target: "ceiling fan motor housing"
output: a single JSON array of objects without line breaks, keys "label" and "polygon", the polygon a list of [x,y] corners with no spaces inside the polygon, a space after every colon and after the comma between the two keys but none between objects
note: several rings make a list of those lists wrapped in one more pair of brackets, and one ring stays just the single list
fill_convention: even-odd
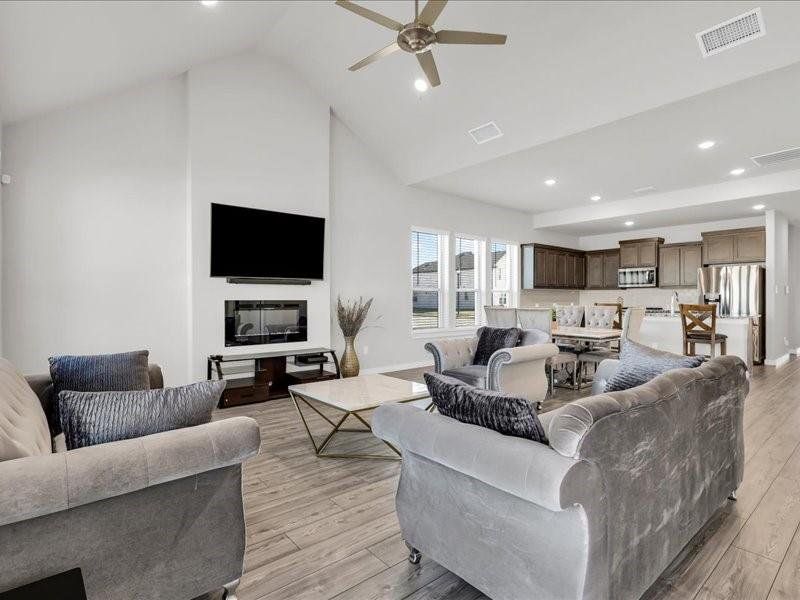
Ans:
[{"label": "ceiling fan motor housing", "polygon": [[436,35],[433,28],[421,23],[416,22],[405,25],[398,35],[397,42],[401,49],[410,53],[419,53],[424,51],[431,45],[436,42]]}]

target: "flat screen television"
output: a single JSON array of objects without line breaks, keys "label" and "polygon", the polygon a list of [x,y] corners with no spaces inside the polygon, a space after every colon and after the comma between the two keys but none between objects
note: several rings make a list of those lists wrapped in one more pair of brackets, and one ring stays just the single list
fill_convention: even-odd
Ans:
[{"label": "flat screen television", "polygon": [[210,273],[212,277],[281,279],[306,279],[319,280],[323,278],[325,218],[211,203],[211,264]]}]

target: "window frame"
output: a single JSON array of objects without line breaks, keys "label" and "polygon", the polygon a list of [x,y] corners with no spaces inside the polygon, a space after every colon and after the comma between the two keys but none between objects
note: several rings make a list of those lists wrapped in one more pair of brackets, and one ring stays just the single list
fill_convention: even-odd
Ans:
[{"label": "window frame", "polygon": [[[409,306],[408,310],[411,331],[416,334],[422,334],[441,331],[447,321],[446,309],[447,305],[445,299],[448,295],[448,288],[445,268],[449,262],[447,258],[450,241],[449,232],[432,228],[412,226],[409,232],[409,267],[410,283]],[[413,254],[411,243],[411,236],[415,233],[437,235],[438,271],[438,281],[436,287],[423,287],[414,285],[413,276],[413,264],[412,260]],[[415,292],[429,292],[435,290],[438,294],[437,300],[438,308],[438,323],[436,327],[414,327],[413,296]]]},{"label": "window frame", "polygon": [[[497,292],[503,292],[507,294],[508,301],[507,308],[518,307],[518,270],[516,267],[518,264],[519,244],[514,243],[506,240],[492,238],[487,241],[487,259],[488,263],[487,270],[487,299],[493,307],[494,305],[494,294]],[[492,247],[496,244],[503,244],[506,248],[506,254],[508,273],[506,278],[507,284],[507,288],[496,288],[494,285],[492,255],[493,252]]]},{"label": "window frame", "polygon": [[[451,328],[459,330],[475,329],[481,325],[484,320],[482,316],[483,300],[485,293],[485,273],[484,266],[486,262],[486,238],[469,234],[453,233],[453,246],[451,251],[452,263],[452,284],[453,294],[449,301],[451,305],[452,319]],[[458,255],[458,240],[468,240],[473,242],[474,261],[473,268],[473,288],[459,288],[456,267],[456,259]],[[456,324],[457,312],[458,292],[474,292],[475,312],[473,323],[466,325],[460,325]]]}]

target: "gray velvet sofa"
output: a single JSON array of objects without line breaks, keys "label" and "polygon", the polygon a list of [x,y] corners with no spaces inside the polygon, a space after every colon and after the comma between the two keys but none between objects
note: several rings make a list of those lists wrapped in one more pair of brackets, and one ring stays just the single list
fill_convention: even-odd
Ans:
[{"label": "gray velvet sofa", "polygon": [[[0,592],[78,567],[82,569],[88,600],[144,599],[163,598],[187,600],[226,587],[231,599],[242,571],[245,540],[242,494],[242,462],[259,451],[260,429],[253,419],[238,417],[139,438],[62,452],[50,452],[49,434],[43,412],[33,410],[31,389],[8,361],[0,359],[0,426],[6,428],[6,441],[19,439],[18,449],[35,455],[0,461]],[[28,379],[43,404],[49,403],[50,377],[39,376]],[[151,386],[161,388],[161,373],[157,366],[150,366]]]},{"label": "gray velvet sofa", "polygon": [[[639,598],[740,484],[743,472],[743,406],[748,387],[744,362],[732,355],[715,358],[698,368],[673,370],[637,388],[582,399],[540,416],[550,441],[547,445],[504,435],[405,405],[384,405],[375,412],[372,423],[375,434],[403,450],[403,464],[395,505],[406,542],[467,581],[494,600],[563,599],[625,600]],[[605,361],[599,370],[596,386],[616,368],[613,361]]]}]

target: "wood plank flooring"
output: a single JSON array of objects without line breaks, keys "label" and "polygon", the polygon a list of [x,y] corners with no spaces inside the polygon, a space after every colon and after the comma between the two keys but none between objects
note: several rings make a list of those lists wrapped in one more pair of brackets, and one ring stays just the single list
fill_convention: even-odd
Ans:
[{"label": "wood plank flooring", "polygon": [[[247,463],[244,472],[247,542],[245,572],[239,590],[239,600],[366,600],[375,599],[437,600],[486,600],[485,596],[425,556],[419,565],[409,565],[394,509],[394,497],[399,471],[399,462],[316,458],[290,400],[277,401],[216,411],[215,419],[238,415],[252,416],[260,423],[263,442],[261,454]],[[745,411],[746,464],[744,481],[738,492],[738,501],[724,506],[645,595],[645,599],[782,600],[800,599],[800,360],[794,360],[782,368],[758,367],[754,370]],[[340,435],[330,450],[382,451],[382,444],[366,434],[348,433]],[[545,411],[589,392],[558,389],[555,400],[545,403]],[[317,416],[308,417],[314,433],[322,435],[326,424]],[[421,369],[392,374],[420,381]]]}]

